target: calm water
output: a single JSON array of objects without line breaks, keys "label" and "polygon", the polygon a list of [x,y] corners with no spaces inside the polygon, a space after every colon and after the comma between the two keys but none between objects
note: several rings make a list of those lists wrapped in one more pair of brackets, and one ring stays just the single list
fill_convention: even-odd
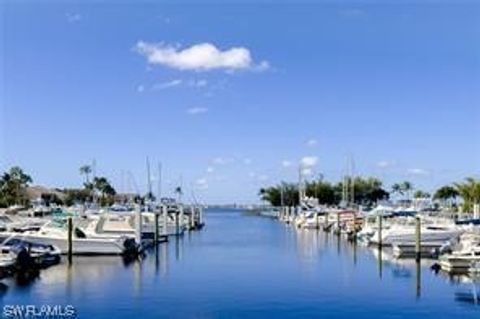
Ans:
[{"label": "calm water", "polygon": [[148,254],[143,260],[128,263],[117,257],[102,257],[76,258],[70,268],[64,263],[41,272],[38,278],[29,283],[19,284],[13,279],[3,279],[1,292],[3,305],[20,304],[70,304],[76,307],[79,318],[236,318],[423,318],[480,318],[480,305],[474,304],[472,294],[480,292],[480,285],[464,278],[450,278],[432,273],[426,264],[418,269],[415,263],[393,264],[384,253],[380,264],[377,254],[366,247],[356,247],[334,236],[314,231],[296,231],[276,221],[259,217],[245,216],[235,211],[209,211],[206,215],[207,226],[202,231],[188,234],[178,241],[173,240]]}]

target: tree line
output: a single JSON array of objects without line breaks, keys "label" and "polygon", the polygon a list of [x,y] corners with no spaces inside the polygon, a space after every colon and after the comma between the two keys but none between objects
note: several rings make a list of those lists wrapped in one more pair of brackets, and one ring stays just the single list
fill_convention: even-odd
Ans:
[{"label": "tree line", "polygon": [[[471,211],[474,204],[480,204],[480,180],[471,177],[467,178],[463,181],[454,183],[440,187],[433,194],[433,196],[429,193],[419,189],[415,190],[413,184],[408,181],[393,184],[388,190],[379,179],[372,177],[355,177],[353,181],[348,179],[337,183],[332,183],[321,179],[307,182],[303,186],[307,197],[318,199],[320,204],[338,206],[344,198],[344,193],[345,187],[351,187],[350,192],[351,196],[349,201],[355,204],[369,206],[373,205],[382,200],[387,200],[396,194],[401,200],[409,201],[413,198],[421,198],[432,199],[440,202],[445,207],[456,209],[457,205],[461,204],[464,211]],[[258,193],[261,199],[273,206],[294,206],[299,204],[299,189],[296,183],[281,182],[281,183],[267,187],[261,188]],[[457,200],[461,198],[461,203]]]},{"label": "tree line", "polygon": [[[354,201],[356,204],[370,205],[380,200],[385,200],[389,198],[390,194],[384,189],[380,180],[372,177],[367,178],[357,177],[352,180],[347,179],[335,184],[327,181],[319,180],[309,181],[304,184],[304,191],[306,196],[312,198],[317,198],[320,204],[329,205],[339,205],[344,198],[344,191],[347,186]],[[281,206],[282,204],[288,206],[294,206],[299,204],[299,189],[296,183],[281,182],[280,184],[260,189],[259,194],[262,200],[274,206]]]},{"label": "tree line", "polygon": [[[44,201],[48,204],[52,203],[69,206],[78,202],[82,203],[96,201],[103,206],[113,204],[116,193],[115,189],[106,177],[96,176],[90,181],[90,175],[92,171],[90,166],[86,165],[80,168],[80,173],[86,176],[83,188],[72,188],[56,189],[58,192],[63,194],[62,198],[53,193],[43,194],[41,196]],[[0,178],[0,207],[8,207],[14,205],[28,206],[30,203],[28,196],[27,190],[33,181],[32,177],[26,173],[18,166],[14,166],[2,174]]]}]

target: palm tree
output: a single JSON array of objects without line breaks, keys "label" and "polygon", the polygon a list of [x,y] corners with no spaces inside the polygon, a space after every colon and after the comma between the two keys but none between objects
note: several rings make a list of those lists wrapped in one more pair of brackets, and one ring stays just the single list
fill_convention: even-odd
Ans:
[{"label": "palm tree", "polygon": [[21,204],[23,205],[28,203],[28,197],[26,191],[28,184],[32,182],[32,178],[27,174],[19,167],[16,166],[11,168],[0,177],[0,206],[9,206],[15,204]]},{"label": "palm tree", "polygon": [[429,198],[430,196],[431,195],[427,192],[420,190],[416,190],[413,195],[413,197],[417,199],[422,198]]},{"label": "palm tree", "polygon": [[413,188],[413,187],[412,183],[408,182],[409,181],[404,181],[401,185],[402,191],[407,195],[407,199],[410,199],[410,193]]},{"label": "palm tree", "polygon": [[437,199],[442,201],[445,207],[447,203],[451,206],[452,203],[451,200],[455,200],[458,195],[459,197],[459,193],[458,191],[455,187],[448,185],[447,185],[438,189],[434,194],[433,199]]},{"label": "palm tree", "polygon": [[101,200],[102,204],[106,204],[106,196],[110,197],[115,195],[116,193],[115,189],[113,187],[105,177],[95,177],[92,182],[93,186],[101,195]]},{"label": "palm tree", "polygon": [[467,210],[471,209],[474,204],[480,204],[480,180],[477,180],[471,177],[466,178],[465,182],[461,183],[456,183],[454,184],[459,194],[462,198],[464,202],[464,209]]},{"label": "palm tree", "polygon": [[79,170],[81,175],[85,175],[86,177],[86,183],[89,184],[89,176],[92,172],[92,167],[89,165],[82,165]]},{"label": "palm tree", "polygon": [[393,184],[391,188],[392,188],[392,194],[398,194],[402,195],[404,194],[403,192],[403,188],[401,184],[397,183]]}]

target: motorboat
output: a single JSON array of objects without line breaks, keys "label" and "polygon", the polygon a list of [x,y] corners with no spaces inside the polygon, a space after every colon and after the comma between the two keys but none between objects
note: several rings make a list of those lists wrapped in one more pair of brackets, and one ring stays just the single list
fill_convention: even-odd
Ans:
[{"label": "motorboat", "polygon": [[[129,253],[137,253],[138,247],[134,239],[124,236],[119,236],[115,238],[108,238],[90,237],[80,228],[74,226],[72,234],[72,254],[81,255],[117,255]],[[67,254],[69,249],[68,238],[68,230],[66,226],[65,220],[53,220],[43,226],[37,231],[27,231],[22,234],[22,239],[26,241],[44,245],[50,245],[58,248],[61,254]]]},{"label": "motorboat", "polygon": [[[84,216],[86,217],[76,219],[76,223],[77,227],[84,231],[87,236],[91,238],[115,238],[124,237],[135,238],[136,220],[134,212],[122,213],[110,213],[101,214]],[[155,232],[155,214],[150,212],[141,212],[142,224],[142,240],[153,240]],[[177,232],[174,218],[170,218],[171,216],[166,216],[167,219],[166,224],[163,219],[166,218],[162,215],[158,215],[158,233],[165,236],[176,234]],[[179,233],[185,231],[185,224],[179,222]]]},{"label": "motorboat", "polygon": [[382,217],[382,230],[390,228],[390,223],[391,219],[390,219],[393,215],[394,209],[389,206],[379,205],[370,211],[365,213],[363,220],[362,228],[357,234],[357,238],[361,241],[368,242],[377,231],[379,226],[378,222],[378,218]]},{"label": "motorboat", "polygon": [[[375,245],[380,244],[389,246],[397,242],[404,243],[413,243],[416,239],[416,227],[414,218],[407,217],[405,218],[397,219],[396,222],[392,223],[387,230],[382,227],[381,236],[380,235],[380,231],[377,229],[373,235],[369,238],[369,243]],[[423,220],[420,229],[421,243],[442,242],[446,242],[457,239],[463,232],[462,229],[451,223],[438,223],[427,220]]]},{"label": "motorboat", "polygon": [[30,230],[37,230],[47,222],[48,222],[48,219],[33,217],[25,217],[14,215],[0,214],[0,231],[5,231],[22,232]]},{"label": "motorboat", "polygon": [[27,253],[33,264],[39,267],[46,267],[58,263],[60,260],[60,256],[61,250],[54,246],[42,244],[29,241],[23,239],[22,234],[16,233],[4,233],[0,235],[0,252],[4,253],[8,253],[12,252],[18,254],[20,250],[25,249]]},{"label": "motorboat", "polygon": [[467,232],[461,236],[459,242],[453,248],[452,253],[441,255],[439,259],[439,264],[442,270],[449,272],[457,272],[461,273],[470,271],[471,272],[476,272],[480,263],[480,234],[473,232]]},{"label": "motorboat", "polygon": [[280,216],[280,212],[278,208],[276,208],[272,207],[274,208],[264,209],[259,212],[259,214],[260,216],[272,218],[277,218]]},{"label": "motorboat", "polygon": [[320,226],[324,224],[325,218],[325,213],[320,211],[312,210],[313,211],[308,211],[304,212],[300,215],[299,215],[295,221],[296,226],[300,228],[307,229],[316,229],[320,228]]}]

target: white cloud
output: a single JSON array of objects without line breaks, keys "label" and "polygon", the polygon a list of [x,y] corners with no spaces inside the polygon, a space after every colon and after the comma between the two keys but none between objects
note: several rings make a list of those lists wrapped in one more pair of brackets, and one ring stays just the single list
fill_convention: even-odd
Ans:
[{"label": "white cloud", "polygon": [[270,69],[270,63],[267,61],[264,60],[262,61],[256,66],[254,68],[255,71],[260,71],[258,72],[264,71]]},{"label": "white cloud", "polygon": [[268,62],[262,61],[257,67],[254,63],[251,56],[250,50],[244,47],[233,47],[223,51],[210,43],[204,43],[196,44],[186,48],[182,49],[177,46],[170,45],[162,43],[151,43],[140,41],[136,43],[136,50],[147,58],[148,63],[153,64],[157,64],[180,70],[186,70],[205,71],[217,69],[233,70],[250,69],[256,69],[260,68],[263,70],[269,67]]},{"label": "white cloud", "polygon": [[141,93],[145,91],[145,87],[142,85],[138,85],[136,89],[138,93]]},{"label": "white cloud", "polygon": [[300,165],[304,168],[311,168],[317,164],[318,162],[318,157],[312,156],[304,156],[300,161]]},{"label": "white cloud", "polygon": [[252,163],[252,159],[248,158],[244,158],[243,162],[244,162],[245,165],[250,165]]},{"label": "white cloud", "polygon": [[213,173],[215,170],[213,166],[208,166],[206,170],[207,173]]},{"label": "white cloud", "polygon": [[281,163],[282,166],[286,168],[287,167],[288,167],[292,166],[292,162],[287,160],[283,160]]},{"label": "white cloud", "polygon": [[302,168],[301,171],[301,175],[304,176],[312,176],[313,174],[313,169],[309,167],[310,168]]},{"label": "white cloud", "polygon": [[202,190],[208,189],[208,182],[206,178],[200,178],[195,181],[195,182],[197,189],[201,189]]},{"label": "white cloud", "polygon": [[306,144],[308,145],[306,146],[312,147],[317,145],[318,143],[319,142],[315,139],[309,139]]},{"label": "white cloud", "polygon": [[69,23],[75,23],[79,22],[82,18],[82,16],[80,14],[76,13],[66,13],[66,18]]},{"label": "white cloud", "polygon": [[419,168],[411,168],[407,170],[408,174],[415,175],[428,175],[430,174],[429,171]]},{"label": "white cloud", "polygon": [[173,80],[161,83],[154,84],[152,88],[152,89],[157,90],[161,90],[178,86],[184,82],[180,79],[175,79]]},{"label": "white cloud", "polygon": [[187,114],[192,115],[202,114],[208,112],[208,108],[200,107],[192,107],[194,108],[190,108],[187,110]]},{"label": "white cloud", "polygon": [[382,168],[386,168],[390,167],[394,165],[394,163],[390,161],[382,160],[384,161],[380,161],[376,163],[377,167]]},{"label": "white cloud", "polygon": [[249,174],[248,174],[250,178],[254,178],[258,175],[254,172],[249,172]]}]

